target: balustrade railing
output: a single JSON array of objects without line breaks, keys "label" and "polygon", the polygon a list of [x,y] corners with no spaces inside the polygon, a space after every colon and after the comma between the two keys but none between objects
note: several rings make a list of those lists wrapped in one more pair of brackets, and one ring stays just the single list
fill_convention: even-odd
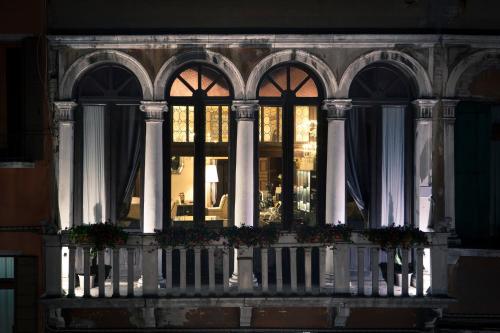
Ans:
[{"label": "balustrade railing", "polygon": [[[251,295],[320,295],[409,297],[442,296],[447,295],[447,233],[427,233],[429,245],[385,250],[365,239],[361,234],[354,232],[351,237],[351,242],[337,242],[332,248],[318,244],[297,243],[294,233],[282,233],[278,242],[268,247],[262,247],[233,249],[226,246],[224,240],[213,242],[206,246],[190,248],[179,247],[159,248],[153,234],[131,234],[125,244],[94,253],[90,246],[72,244],[64,232],[59,235],[45,236],[46,275],[46,297],[160,297],[197,295],[203,297],[238,294]],[[333,251],[333,276],[326,273],[326,251]],[[237,268],[232,267],[233,255],[237,256]]]}]

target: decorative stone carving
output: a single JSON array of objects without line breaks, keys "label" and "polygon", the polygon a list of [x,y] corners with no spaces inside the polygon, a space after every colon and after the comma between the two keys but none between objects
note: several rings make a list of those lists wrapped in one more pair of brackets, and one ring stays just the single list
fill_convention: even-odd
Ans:
[{"label": "decorative stone carving", "polygon": [[327,111],[327,120],[340,119],[345,119],[346,115],[346,111],[352,108],[351,99],[327,99],[323,101],[322,108],[323,110]]},{"label": "decorative stone carving", "polygon": [[259,109],[259,105],[257,100],[234,100],[231,108],[234,113],[235,111],[236,121],[253,121]]},{"label": "decorative stone carving", "polygon": [[416,111],[416,114],[415,118],[418,119],[427,119],[427,118],[431,119],[432,117],[434,106],[436,105],[437,101],[436,99],[417,99],[412,102],[412,103],[415,107]]},{"label": "decorative stone carving", "polygon": [[448,119],[454,119],[455,117],[455,111],[456,107],[459,102],[459,100],[446,99],[442,99],[441,101],[443,109],[443,118]]},{"label": "decorative stone carving", "polygon": [[74,109],[77,105],[78,104],[73,101],[55,101],[54,103],[56,110],[56,114],[59,121],[60,122],[72,122],[74,121],[74,117],[73,113]]},{"label": "decorative stone carving", "polygon": [[166,102],[164,101],[141,101],[140,110],[145,113],[145,121],[148,122],[162,122],[163,120],[163,113],[168,111],[168,107]]}]

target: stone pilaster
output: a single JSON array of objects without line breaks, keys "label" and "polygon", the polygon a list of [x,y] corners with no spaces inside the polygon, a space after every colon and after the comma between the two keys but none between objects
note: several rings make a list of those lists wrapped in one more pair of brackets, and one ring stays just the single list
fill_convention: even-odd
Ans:
[{"label": "stone pilaster", "polygon": [[58,126],[59,140],[58,145],[59,149],[58,156],[58,170],[57,174],[58,188],[58,196],[59,218],[61,229],[70,228],[73,226],[73,196],[74,174],[74,110],[77,105],[74,101],[56,101],[54,104],[56,111],[56,116],[58,120]]},{"label": "stone pilaster", "polygon": [[430,228],[433,228],[431,219],[432,215],[432,140],[433,133],[432,130],[432,119],[434,108],[437,102],[437,99],[418,99],[412,102],[415,108],[415,132],[414,163],[415,179],[414,183],[415,188],[414,199],[414,219],[415,225],[424,231],[429,231]]},{"label": "stone pilaster", "polygon": [[446,225],[442,226],[450,231],[452,235],[455,234],[455,169],[454,142],[455,110],[460,100],[448,99],[441,100],[443,115],[443,137],[444,159],[444,201],[445,219]]},{"label": "stone pilaster", "polygon": [[163,113],[169,110],[165,101],[142,101],[139,109],[145,113],[145,121],[146,125],[144,179],[144,193],[143,198],[144,206],[143,233],[153,233],[155,229],[162,229],[163,203],[163,132],[162,128],[163,118]]}]

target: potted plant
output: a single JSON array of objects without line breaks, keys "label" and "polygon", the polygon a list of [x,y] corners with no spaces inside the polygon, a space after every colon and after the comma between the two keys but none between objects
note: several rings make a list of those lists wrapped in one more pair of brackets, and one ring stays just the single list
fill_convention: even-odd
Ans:
[{"label": "potted plant", "polygon": [[[99,278],[98,274],[97,253],[107,248],[114,248],[118,245],[121,245],[126,243],[128,235],[123,229],[113,224],[108,222],[104,223],[99,223],[76,226],[69,229],[69,237],[70,241],[79,246],[89,246],[91,249],[90,284],[91,288]],[[111,271],[111,265],[105,265],[105,275],[104,279],[108,278]],[[81,287],[83,284],[83,272],[77,272],[79,284]]]},{"label": "potted plant", "polygon": [[261,227],[256,227],[243,225],[240,227],[234,227],[226,228],[222,231],[225,238],[225,244],[230,247],[239,248],[242,246],[251,247],[255,246],[266,247],[277,242],[279,238],[280,230],[275,226],[271,224]]},{"label": "potted plant", "polygon": [[351,229],[343,225],[334,225],[330,224],[311,226],[301,224],[296,227],[296,240],[300,243],[320,243],[326,245],[332,245],[336,242],[346,242],[350,241],[351,233]]},{"label": "potted plant", "polygon": [[156,242],[163,248],[181,246],[187,248],[191,248],[199,246],[203,247],[208,245],[211,241],[215,241],[219,239],[220,235],[215,231],[206,227],[204,224],[195,224],[193,227],[189,228],[175,226],[166,228],[156,233]]}]

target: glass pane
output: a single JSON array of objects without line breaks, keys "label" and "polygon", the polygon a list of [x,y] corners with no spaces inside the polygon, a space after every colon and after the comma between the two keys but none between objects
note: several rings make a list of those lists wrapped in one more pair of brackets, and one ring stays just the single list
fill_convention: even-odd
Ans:
[{"label": "glass pane", "polygon": [[194,178],[194,156],[176,156],[172,155],[171,170],[171,218],[173,225],[178,225],[182,226],[185,221],[193,221],[193,200]]},{"label": "glass pane", "polygon": [[0,332],[10,333],[14,332],[14,289],[0,289]]},{"label": "glass pane", "polygon": [[228,84],[226,80],[222,78],[217,81],[217,83],[210,88],[207,93],[207,96],[212,97],[218,96],[223,97],[230,96],[230,93]]},{"label": "glass pane", "polygon": [[298,97],[318,97],[318,91],[316,85],[312,79],[309,79],[296,93],[297,98]]},{"label": "glass pane", "polygon": [[192,92],[179,78],[175,79],[171,87],[170,94],[170,96],[179,96],[183,97],[188,96],[192,96]]},{"label": "glass pane", "polygon": [[259,96],[264,97],[280,97],[281,93],[269,80],[265,79],[262,83],[259,90]]},{"label": "glass pane", "polygon": [[259,115],[259,127],[260,133],[258,174],[259,194],[259,220],[261,225],[271,223],[277,223],[281,222],[281,213],[282,173],[283,154],[281,145],[282,121],[282,108],[274,106],[262,106]]},{"label": "glass pane", "polygon": [[304,223],[313,226],[316,222],[316,159],[317,137],[317,111],[315,106],[296,106],[294,110],[295,122],[295,140],[294,159],[295,163],[294,174],[294,184],[293,188],[294,194],[294,219],[299,223]]},{"label": "glass pane", "polygon": [[14,278],[14,258],[12,257],[0,257],[0,279],[10,279]]},{"label": "glass pane", "polygon": [[194,142],[194,106],[172,106],[172,142]]},{"label": "glass pane", "polygon": [[226,156],[214,156],[206,157],[205,174],[205,222],[212,227],[219,227],[228,226],[227,220],[228,222],[229,192],[229,160],[226,152]]},{"label": "glass pane", "polygon": [[293,91],[304,79],[308,77],[308,74],[304,71],[300,69],[295,67],[291,67],[290,70],[290,89]]},{"label": "glass pane", "polygon": [[192,68],[189,68],[185,70],[179,75],[195,90],[199,89],[198,88],[198,71]]},{"label": "glass pane", "polygon": [[281,142],[282,129],[281,128],[281,107],[265,106],[261,108],[259,116],[260,121],[259,128],[259,134],[261,142]]},{"label": "glass pane", "polygon": [[288,67],[284,66],[273,71],[269,74],[271,78],[275,81],[282,90],[287,90],[287,78],[286,76],[287,68]]},{"label": "glass pane", "polygon": [[227,106],[222,106],[221,108],[222,114],[222,118],[221,122],[222,128],[222,135],[221,133],[222,138],[222,142],[229,142],[229,107]]},{"label": "glass pane", "polygon": [[211,142],[215,143],[219,142],[219,136],[220,132],[219,125],[219,116],[220,106],[206,106],[206,142],[211,144]]}]

